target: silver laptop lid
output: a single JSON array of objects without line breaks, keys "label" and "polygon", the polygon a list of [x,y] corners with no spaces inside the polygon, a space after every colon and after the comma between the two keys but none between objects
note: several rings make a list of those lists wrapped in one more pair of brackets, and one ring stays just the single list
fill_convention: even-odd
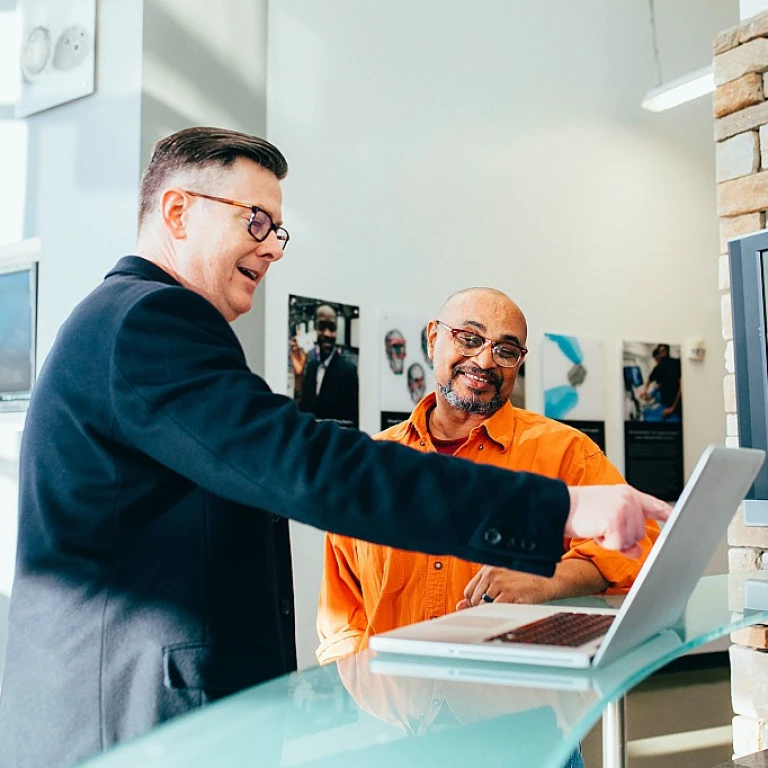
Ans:
[{"label": "silver laptop lid", "polygon": [[691,593],[725,534],[727,526],[750,487],[765,458],[763,450],[709,446],[703,453],[662,531],[593,660],[593,665],[609,662],[662,629],[673,625],[683,613]]}]

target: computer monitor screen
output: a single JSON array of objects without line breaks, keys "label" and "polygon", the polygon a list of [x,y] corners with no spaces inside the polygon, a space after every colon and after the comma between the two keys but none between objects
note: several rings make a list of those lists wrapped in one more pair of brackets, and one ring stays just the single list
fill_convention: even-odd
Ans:
[{"label": "computer monitor screen", "polygon": [[26,409],[35,378],[37,272],[37,263],[0,267],[0,412]]},{"label": "computer monitor screen", "polygon": [[[733,323],[733,340],[739,439],[740,446],[768,450],[768,349],[766,342],[768,295],[768,230],[729,242]],[[745,503],[745,521],[749,524],[768,525],[768,463],[759,473]]]}]

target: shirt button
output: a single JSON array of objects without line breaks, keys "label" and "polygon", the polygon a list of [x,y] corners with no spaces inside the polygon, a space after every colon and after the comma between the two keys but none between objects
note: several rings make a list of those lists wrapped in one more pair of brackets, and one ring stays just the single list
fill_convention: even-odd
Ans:
[{"label": "shirt button", "polygon": [[420,441],[420,446],[425,446],[425,441]]},{"label": "shirt button", "polygon": [[441,570],[443,566],[442,562],[440,561],[438,561],[434,563],[434,566],[435,570]]},{"label": "shirt button", "polygon": [[286,616],[291,615],[292,611],[290,601],[284,597],[280,602],[280,606],[282,614]]},{"label": "shirt button", "polygon": [[501,541],[502,537],[501,533],[495,528],[489,528],[484,534],[484,540],[488,543],[492,545],[497,545]]},{"label": "shirt button", "polygon": [[481,443],[478,447],[478,450],[483,450],[484,448],[484,447]]}]

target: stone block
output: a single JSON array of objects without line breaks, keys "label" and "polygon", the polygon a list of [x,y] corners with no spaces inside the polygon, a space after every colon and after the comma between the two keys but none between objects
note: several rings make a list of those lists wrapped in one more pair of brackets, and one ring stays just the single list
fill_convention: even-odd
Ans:
[{"label": "stone block", "polygon": [[[764,12],[754,16],[735,28],[739,31],[739,43],[744,43],[759,37],[764,37],[768,36],[768,13]],[[725,31],[730,33],[734,28]]]},{"label": "stone block", "polygon": [[730,217],[748,213],[758,212],[768,209],[768,170],[728,181],[721,182],[717,186],[717,211],[719,216]]},{"label": "stone block", "polygon": [[726,293],[721,296],[721,318],[723,339],[727,341],[733,339],[732,326],[732,306],[730,293]]},{"label": "stone block", "polygon": [[728,549],[728,567],[729,573],[734,573],[753,572],[761,570],[761,558],[763,550],[751,547],[739,547]]},{"label": "stone block", "polygon": [[715,120],[714,132],[715,140],[720,141],[742,132],[758,129],[762,125],[768,123],[768,102],[764,101]]},{"label": "stone block", "polygon": [[729,262],[727,254],[719,256],[718,267],[718,288],[722,291],[730,291],[730,277]]},{"label": "stone block", "polygon": [[748,131],[716,144],[716,179],[718,183],[756,173],[760,166],[760,142],[758,136],[758,131]]},{"label": "stone block", "polygon": [[719,87],[713,93],[713,113],[715,117],[719,118],[763,101],[764,96],[762,75],[756,72],[751,72]]},{"label": "stone block", "polygon": [[733,749],[735,758],[751,754],[768,748],[768,722],[737,715],[732,721],[733,733]]},{"label": "stone block", "polygon": [[714,56],[714,65],[715,85],[719,86],[737,79],[748,73],[756,72],[761,73],[768,70],[768,39],[762,38],[757,38],[724,52]]},{"label": "stone block", "polygon": [[739,645],[732,645],[729,650],[731,669],[731,687],[733,710],[735,714],[745,716],[757,720],[768,720],[768,654],[758,650]]},{"label": "stone block", "polygon": [[743,585],[746,578],[754,574],[743,573],[738,574],[729,574],[728,581],[728,607],[731,612],[742,614],[744,610]]},{"label": "stone block", "polygon": [[[727,542],[729,547],[750,547],[760,549],[768,549],[768,527],[749,527],[744,524],[742,507],[739,507],[739,509],[732,519],[727,530]],[[736,605],[729,602],[729,606],[730,610],[738,611],[740,610]],[[738,584],[734,584],[735,590],[739,590]]]},{"label": "stone block", "polygon": [[[733,217],[720,219],[720,252],[724,254],[728,252],[727,244],[728,240],[759,231],[764,228],[765,218],[765,214],[761,211]],[[727,282],[730,284],[730,277]]]},{"label": "stone block", "polygon": [[762,625],[755,625],[753,626],[744,628],[731,633],[730,637],[733,642],[744,646],[756,648],[763,650],[768,649],[768,626]]},{"label": "stone block", "polygon": [[726,414],[726,435],[730,437],[732,436],[738,438],[738,419],[736,414]]},{"label": "stone block", "polygon": [[724,356],[725,358],[725,364],[726,372],[732,375],[735,371],[734,350],[733,341],[731,340],[727,342]]},{"label": "stone block", "polygon": [[724,377],[724,407],[726,413],[736,413],[737,409],[737,405],[735,389],[735,374],[729,374]]},{"label": "stone block", "polygon": [[717,34],[713,41],[713,55],[717,55],[735,48],[740,42],[740,35],[742,31],[741,25],[736,25]]}]

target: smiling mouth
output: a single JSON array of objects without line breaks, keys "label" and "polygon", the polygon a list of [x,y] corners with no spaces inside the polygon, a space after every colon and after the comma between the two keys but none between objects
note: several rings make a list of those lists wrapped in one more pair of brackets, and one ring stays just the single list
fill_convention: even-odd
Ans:
[{"label": "smiling mouth", "polygon": [[471,372],[464,369],[459,369],[455,373],[462,375],[471,382],[486,386],[489,385],[498,387],[499,383],[495,377],[487,375],[479,375],[476,373]]},{"label": "smiling mouth", "polygon": [[257,282],[258,278],[259,277],[257,273],[251,270],[241,266],[239,266],[238,269],[239,272],[254,282]]}]

